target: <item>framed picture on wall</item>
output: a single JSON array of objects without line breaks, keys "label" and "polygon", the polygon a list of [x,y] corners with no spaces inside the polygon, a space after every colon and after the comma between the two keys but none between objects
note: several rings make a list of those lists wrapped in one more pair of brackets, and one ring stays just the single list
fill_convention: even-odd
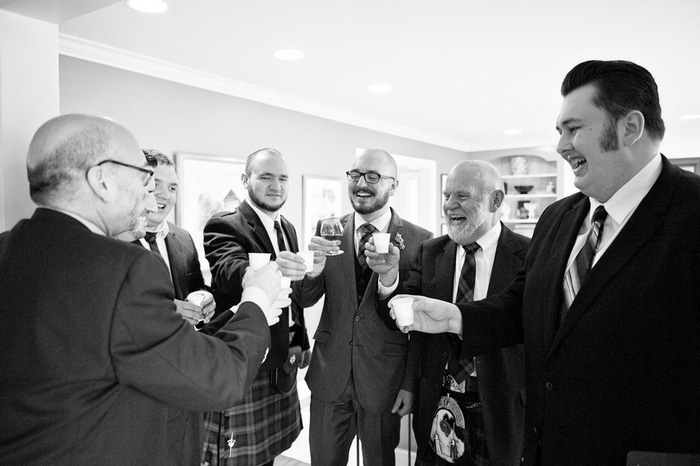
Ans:
[{"label": "framed picture on wall", "polygon": [[204,227],[213,214],[217,212],[235,210],[245,198],[245,190],[242,183],[241,178],[245,168],[245,160],[232,157],[182,152],[175,152],[175,160],[179,183],[176,207],[176,223],[190,233],[197,249],[205,280],[209,281],[210,276],[208,263],[204,257],[203,242],[203,231]]},{"label": "framed picture on wall", "polygon": [[312,175],[303,175],[303,202],[302,206],[303,214],[303,229],[301,249],[306,249],[310,240],[314,235],[318,220],[322,218],[335,217],[342,215],[342,181],[340,178],[316,176]]},{"label": "framed picture on wall", "polygon": [[438,193],[438,197],[439,203],[438,208],[441,217],[444,217],[444,213],[442,208],[443,198],[443,194],[446,187],[447,176],[449,175],[445,174],[441,174],[440,192]]}]

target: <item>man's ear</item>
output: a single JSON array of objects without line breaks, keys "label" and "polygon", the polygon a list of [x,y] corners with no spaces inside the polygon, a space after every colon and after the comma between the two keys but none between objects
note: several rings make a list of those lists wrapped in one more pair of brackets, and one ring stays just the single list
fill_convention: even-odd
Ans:
[{"label": "man's ear", "polygon": [[87,183],[94,194],[101,200],[106,202],[109,197],[109,182],[106,171],[104,170],[102,166],[94,166],[89,168],[86,174]]},{"label": "man's ear", "polygon": [[247,184],[248,185],[249,178],[247,174],[246,173],[242,173],[241,176],[241,180],[244,188],[246,189],[248,188]]},{"label": "man's ear", "polygon": [[396,179],[392,181],[392,184],[389,191],[390,196],[393,196],[397,188],[398,188],[399,183],[400,182]]},{"label": "man's ear", "polygon": [[642,137],[645,125],[645,120],[643,114],[637,110],[633,110],[621,119],[624,127],[623,139],[625,146],[631,146],[635,143]]},{"label": "man's ear", "polygon": [[505,194],[503,190],[498,189],[492,192],[490,196],[489,204],[489,208],[490,212],[496,212],[501,206],[504,199]]}]

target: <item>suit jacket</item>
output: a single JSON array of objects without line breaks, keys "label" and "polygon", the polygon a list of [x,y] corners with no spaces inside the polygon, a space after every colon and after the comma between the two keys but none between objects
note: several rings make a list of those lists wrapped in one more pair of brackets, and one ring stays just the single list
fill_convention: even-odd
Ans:
[{"label": "suit jacket", "polygon": [[[382,321],[378,313],[377,302],[377,274],[373,273],[365,292],[358,301],[355,275],[354,214],[349,214],[342,219],[344,230],[340,247],[345,254],[327,257],[324,271],[317,277],[306,277],[302,283],[302,303],[304,307],[312,306],[325,294],[324,304],[318,327],[314,336],[315,344],[306,380],[313,395],[327,402],[337,399],[349,382],[352,374],[358,399],[363,408],[374,413],[390,411],[400,388],[413,391],[413,384],[405,373],[408,338],[404,333],[390,330]],[[432,236],[430,232],[400,218],[393,210],[388,231],[395,242],[397,232],[401,235],[405,247],[402,251],[399,266],[400,282],[407,278],[411,261],[417,252],[419,244]]]},{"label": "suit jacket", "polygon": [[[165,239],[166,248],[170,267],[170,272],[176,300],[184,300],[192,292],[208,288],[205,284],[201,271],[198,255],[191,235],[185,230],[173,224],[168,222],[169,231]],[[202,446],[204,442],[203,421],[202,412],[186,411],[174,406],[169,406],[168,419],[168,465],[195,465],[200,463]],[[135,240],[134,244],[142,245],[141,240]]]},{"label": "suit jacket", "polygon": [[[525,412],[524,405],[525,371],[524,349],[522,345],[515,345],[502,349],[489,351],[476,357],[478,387],[489,458],[492,464],[502,466],[519,466],[523,450]],[[451,335],[412,332],[409,344],[409,360],[418,363],[414,366],[418,373],[419,389],[414,404],[414,430],[418,447],[418,457],[429,462],[434,461],[435,455],[430,446],[430,430],[440,395],[442,380],[448,358],[451,353]],[[452,302],[456,254],[459,245],[445,235],[422,243],[408,279],[404,284],[404,292],[411,294],[416,294]],[[510,230],[503,226],[498,242],[488,289],[489,296],[506,289],[525,260],[529,239]]]},{"label": "suit jacket", "polygon": [[534,231],[525,266],[506,293],[461,308],[464,321],[464,354],[524,340],[526,351],[527,388],[525,464],[530,465],[625,465],[625,456],[630,450],[700,453],[700,285],[700,177],[677,168],[664,157],[662,171],[658,180],[588,275],[560,327],[558,321],[566,263],[578,231],[589,208],[589,201],[581,192],[558,201],[545,210]]},{"label": "suit jacket", "polygon": [[[242,280],[248,265],[248,253],[257,252],[272,253],[271,260],[275,260],[274,248],[267,232],[255,211],[251,208],[247,201],[243,201],[236,211],[216,214],[207,222],[204,231],[204,249],[212,274],[212,291],[217,303],[217,315],[235,305],[240,299],[242,291]],[[262,370],[274,369],[283,365],[287,359],[290,342],[288,318],[282,315],[279,322],[270,328],[272,343],[268,357],[262,366]],[[302,307],[297,299],[298,291],[292,293],[292,316],[294,320],[295,339],[290,344],[299,345],[305,350],[309,348],[309,342],[306,333]],[[295,227],[280,215],[280,223],[291,252],[298,252],[298,242]],[[299,285],[295,282],[292,288],[298,290]]]},{"label": "suit jacket", "polygon": [[0,363],[0,456],[4,465],[54,464],[59,465],[124,465],[167,464],[166,414],[169,404],[191,411],[222,410],[240,401],[251,384],[270,341],[265,316],[256,305],[247,302],[214,338],[199,334],[175,312],[173,289],[164,263],[144,248],[93,233],[75,218],[54,210],[38,208],[30,220],[24,220],[0,237],[0,336],[5,354]]}]

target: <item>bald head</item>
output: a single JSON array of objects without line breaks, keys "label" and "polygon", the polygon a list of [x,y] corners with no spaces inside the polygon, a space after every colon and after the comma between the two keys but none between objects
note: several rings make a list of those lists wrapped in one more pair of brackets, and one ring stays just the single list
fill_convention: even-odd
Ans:
[{"label": "bald head", "polygon": [[464,245],[476,241],[493,227],[500,219],[499,209],[503,199],[504,195],[501,175],[493,165],[481,160],[468,160],[459,163],[451,170],[447,178],[445,186],[443,208],[445,214],[448,233],[451,239],[459,244]]},{"label": "bald head", "polygon": [[138,145],[132,134],[121,126],[108,119],[89,115],[72,114],[56,117],[46,122],[36,132],[30,144],[27,157],[27,172],[30,185],[30,195],[38,205],[50,205],[72,199],[76,194],[77,186],[84,180],[86,171],[99,161],[114,158],[119,144],[138,149]]}]

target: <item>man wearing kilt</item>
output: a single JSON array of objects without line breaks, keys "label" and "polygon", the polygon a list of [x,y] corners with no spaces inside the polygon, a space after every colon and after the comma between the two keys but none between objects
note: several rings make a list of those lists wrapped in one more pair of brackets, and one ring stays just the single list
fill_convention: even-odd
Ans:
[{"label": "man wearing kilt", "polygon": [[[222,412],[212,412],[205,415],[206,438],[203,449],[203,465],[272,465],[276,456],[290,447],[302,428],[300,407],[296,386],[296,367],[306,367],[310,358],[309,343],[304,324],[303,310],[293,295],[291,309],[284,309],[279,321],[270,327],[271,341],[270,351],[243,403]],[[242,180],[248,195],[236,211],[216,214],[208,222],[204,230],[204,249],[212,271],[212,290],[217,303],[217,314],[228,311],[239,300],[242,289],[241,280],[249,263],[248,253],[270,253],[283,275],[294,281],[303,279],[305,267],[301,258],[295,254],[299,250],[295,227],[278,213],[288,196],[288,165],[281,153],[273,149],[261,149],[248,156]]]}]

